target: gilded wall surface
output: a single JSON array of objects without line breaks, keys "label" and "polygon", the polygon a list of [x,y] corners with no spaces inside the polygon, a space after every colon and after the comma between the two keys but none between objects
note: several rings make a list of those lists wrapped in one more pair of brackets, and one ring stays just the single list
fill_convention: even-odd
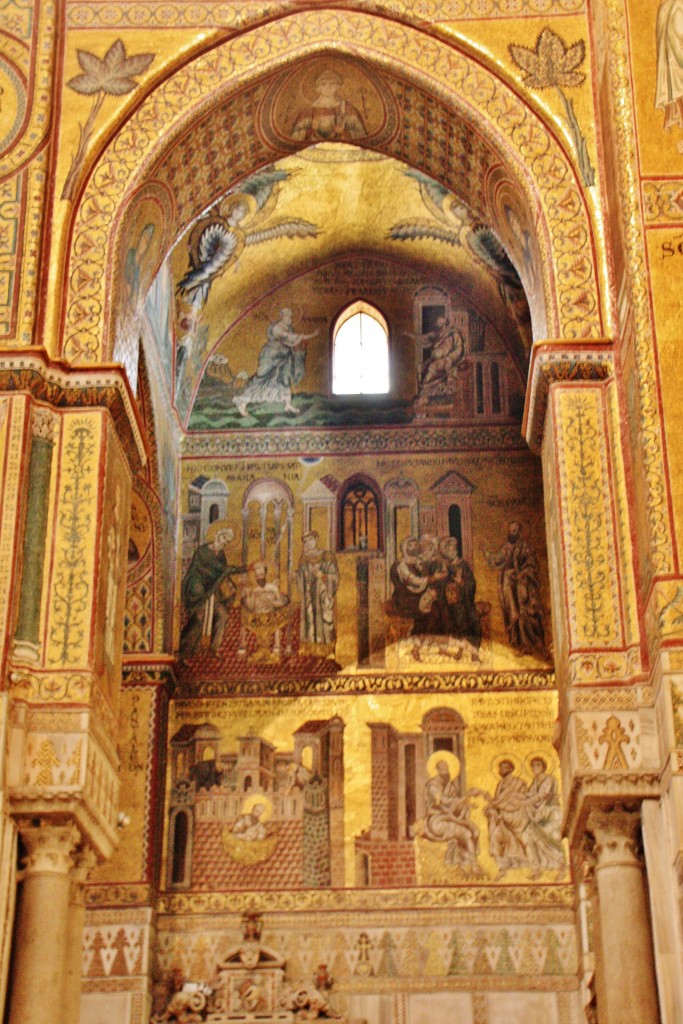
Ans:
[{"label": "gilded wall surface", "polygon": [[[593,998],[593,940],[583,882],[572,866],[591,805],[655,799],[681,782],[683,589],[677,550],[682,518],[677,273],[683,254],[683,6],[680,0],[378,0],[155,3],[150,0],[0,1],[0,490],[0,618],[8,757],[1,851],[14,863],[13,815],[71,807],[100,858],[86,889],[82,1024],[130,1024],[160,1020],[332,1018],[387,1024],[579,1023]],[[682,856],[674,837],[652,891],[665,898]],[[681,830],[676,794],[661,819],[669,837]],[[665,1021],[676,1020],[675,986],[661,984]],[[343,347],[353,316],[363,317],[360,340]],[[0,977],[7,975],[9,940],[2,940]],[[0,903],[9,935],[14,899]],[[658,931],[658,952],[681,944]]]}]

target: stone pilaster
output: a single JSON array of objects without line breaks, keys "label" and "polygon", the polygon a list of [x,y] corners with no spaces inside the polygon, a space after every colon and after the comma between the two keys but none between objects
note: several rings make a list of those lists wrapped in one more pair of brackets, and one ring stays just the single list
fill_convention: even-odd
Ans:
[{"label": "stone pilaster", "polygon": [[608,810],[592,809],[587,820],[587,833],[592,842],[594,878],[595,962],[598,1019],[601,1024],[660,1024],[655,966],[647,887],[640,845],[641,813],[618,805]]},{"label": "stone pilaster", "polygon": [[74,864],[74,855],[81,838],[79,830],[68,820],[59,821],[40,818],[18,820],[20,836],[26,852],[22,864],[22,885],[18,903],[9,1009],[8,1024],[54,1024],[61,1013],[69,934],[69,895],[71,870]]}]

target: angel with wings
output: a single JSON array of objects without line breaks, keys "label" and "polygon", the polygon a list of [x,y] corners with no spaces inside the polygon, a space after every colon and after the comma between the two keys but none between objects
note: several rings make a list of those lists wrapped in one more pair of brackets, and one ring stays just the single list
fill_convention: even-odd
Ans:
[{"label": "angel with wings", "polygon": [[[471,213],[463,203],[443,186],[418,170],[410,170],[405,173],[418,182],[423,203],[432,215],[431,219],[413,219],[394,224],[389,231],[389,238],[398,241],[411,241],[419,239],[428,239],[444,243],[454,247],[466,246],[477,262],[495,278],[501,298],[511,312],[527,348],[531,346],[531,324],[526,297],[517,272],[500,241],[492,230],[480,222],[473,222]],[[532,273],[527,264],[531,262],[531,256],[527,253],[528,243],[524,241],[525,248],[521,253],[527,273]]]},{"label": "angel with wings", "polygon": [[275,239],[316,237],[319,231],[316,225],[304,219],[272,216],[277,204],[280,185],[290,177],[290,172],[270,166],[245,179],[238,192],[230,194],[196,224],[189,236],[189,268],[175,289],[179,298],[178,321],[180,332],[176,355],[176,399],[187,387],[189,382],[200,369],[208,341],[208,330],[199,328],[202,311],[207,301],[213,281],[233,266],[236,271],[241,253],[246,246],[258,245]]},{"label": "angel with wings", "polygon": [[231,266],[236,266],[243,249],[247,246],[262,244],[277,238],[295,238],[316,237],[319,232],[316,225],[304,219],[287,217],[275,218],[271,216],[277,203],[280,183],[290,177],[289,173],[271,166],[253,175],[244,182],[239,192],[228,195],[215,210],[197,223],[189,237],[189,255],[190,267],[177,286],[178,295],[195,310],[201,310],[207,301],[212,282]]},{"label": "angel with wings", "polygon": [[470,217],[466,206],[443,186],[418,170],[411,169],[405,174],[418,182],[422,201],[433,218],[421,219],[416,218],[395,224],[389,229],[389,238],[398,241],[411,241],[419,239],[429,239],[442,242],[457,248],[462,245],[461,231],[469,225]]}]

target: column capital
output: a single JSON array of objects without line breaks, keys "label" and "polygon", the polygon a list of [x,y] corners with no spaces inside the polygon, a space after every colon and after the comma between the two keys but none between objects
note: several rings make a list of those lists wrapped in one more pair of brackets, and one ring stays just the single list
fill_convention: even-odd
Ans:
[{"label": "column capital", "polygon": [[614,376],[614,361],[613,342],[608,338],[585,342],[557,340],[545,340],[534,343],[531,355],[522,431],[531,449],[539,453],[544,430],[550,385],[557,382],[568,383],[604,382]]},{"label": "column capital", "polygon": [[71,876],[70,901],[71,905],[85,906],[85,886],[91,873],[98,863],[98,857],[93,847],[88,842],[83,842],[73,857],[73,868]]},{"label": "column capital", "polygon": [[643,867],[642,855],[640,845],[640,835],[641,815],[639,810],[630,810],[620,804],[609,810],[595,808],[589,812],[586,824],[586,832],[593,838],[592,857],[596,872],[606,867],[625,866]]},{"label": "column capital", "polygon": [[17,825],[21,839],[26,849],[26,854],[22,861],[22,878],[35,874],[68,874],[74,864],[74,855],[82,836],[79,830],[72,822],[55,822],[45,818],[18,818]]}]

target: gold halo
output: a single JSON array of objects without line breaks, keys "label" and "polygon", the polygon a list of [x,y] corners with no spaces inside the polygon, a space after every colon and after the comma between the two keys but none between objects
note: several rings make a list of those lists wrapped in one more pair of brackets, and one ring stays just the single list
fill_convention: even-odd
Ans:
[{"label": "gold halo", "polygon": [[206,543],[212,544],[217,534],[221,530],[228,529],[233,532],[233,539],[224,546],[224,550],[233,548],[240,543],[240,530],[235,521],[225,520],[217,520],[209,525],[206,534]]},{"label": "gold halo", "polygon": [[460,771],[460,762],[457,756],[450,751],[438,750],[433,753],[428,760],[427,765],[427,772],[430,778],[434,778],[438,774],[437,769],[437,764],[441,761],[445,761],[449,768],[449,773],[452,779],[458,778]]},{"label": "gold halo", "polygon": [[268,822],[272,815],[272,803],[268,797],[260,793],[253,793],[246,797],[242,805],[241,813],[246,814],[250,813],[256,804],[262,804],[265,809],[259,819],[262,823]]},{"label": "gold halo", "polygon": [[551,753],[545,750],[536,750],[525,757],[524,764],[525,768],[530,775],[534,775],[531,766],[531,762],[535,759],[541,758],[546,764],[546,770],[548,774],[554,774],[557,764],[555,756]]},{"label": "gold halo", "polygon": [[514,767],[514,771],[519,771],[520,767],[520,759],[516,756],[509,754],[504,753],[497,755],[491,763],[491,770],[494,775],[498,775],[498,770],[499,766],[502,761],[508,761],[512,763]]}]

